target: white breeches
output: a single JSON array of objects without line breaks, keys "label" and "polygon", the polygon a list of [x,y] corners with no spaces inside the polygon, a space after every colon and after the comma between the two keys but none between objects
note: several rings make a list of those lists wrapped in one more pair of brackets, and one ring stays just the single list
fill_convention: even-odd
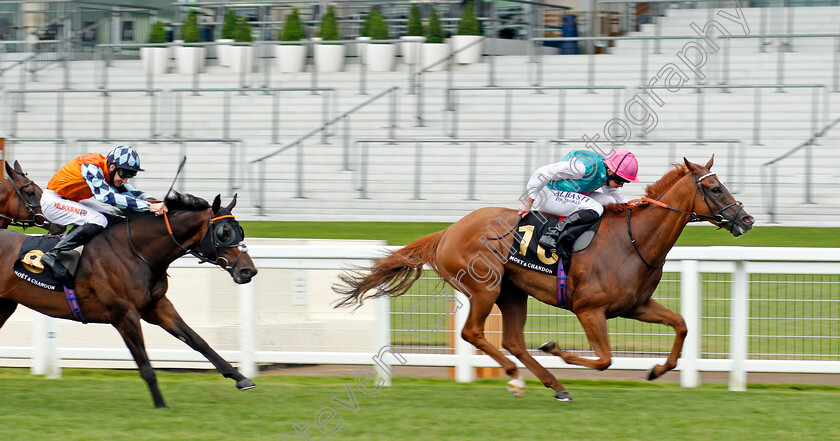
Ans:
[{"label": "white breeches", "polygon": [[614,198],[608,194],[598,191],[593,191],[587,195],[571,192],[553,190],[545,186],[539,194],[539,198],[532,205],[541,211],[559,216],[568,216],[577,211],[585,209],[590,209],[596,211],[599,215],[603,215],[603,206],[609,204],[616,202]]},{"label": "white breeches", "polygon": [[91,223],[105,227],[108,225],[107,219],[100,211],[107,211],[110,206],[101,203],[92,198],[83,200],[78,202],[62,198],[52,190],[46,188],[43,192],[40,203],[44,216],[52,223],[63,225],[82,225],[87,223]]}]

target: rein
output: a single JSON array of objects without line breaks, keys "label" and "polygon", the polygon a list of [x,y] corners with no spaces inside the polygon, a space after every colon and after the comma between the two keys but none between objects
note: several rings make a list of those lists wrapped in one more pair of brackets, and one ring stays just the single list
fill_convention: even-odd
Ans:
[{"label": "rein", "polygon": [[[723,228],[723,224],[733,222],[723,217],[723,211],[737,204],[738,209],[732,219],[737,218],[738,213],[742,210],[743,204],[738,201],[735,201],[722,207],[715,202],[715,206],[719,208],[716,213],[706,196],[706,192],[701,183],[702,180],[711,176],[715,176],[715,173],[710,172],[700,177],[694,176],[695,182],[704,202],[709,210],[714,215],[709,215],[699,214],[693,210],[693,202],[691,211],[682,210],[660,201],[646,197],[629,201],[628,204],[632,204],[649,203],[656,206],[681,213],[686,214],[690,216],[689,222],[710,221],[716,224],[719,229]],[[655,266],[649,263],[641,253],[635,240],[631,226],[631,217],[632,209],[627,209],[627,229],[630,240],[637,254],[645,265],[652,269],[661,269],[664,265],[664,260],[661,265]]]},{"label": "rein", "polygon": [[[175,238],[167,213],[165,211],[163,215],[169,238],[170,237],[175,245],[187,254],[191,254],[199,260],[199,263],[210,263],[222,267],[218,253],[220,248],[228,248],[241,247],[240,243],[230,246],[224,246],[218,243],[215,237],[211,237],[213,249],[216,256],[213,260],[202,251],[197,252],[185,247]],[[140,254],[133,244],[130,234],[130,218],[126,217],[126,230],[129,244],[132,251],[137,256],[147,265],[151,268],[154,266]],[[212,235],[212,225],[218,220],[228,218],[235,218],[230,214],[209,218],[207,232],[202,240],[202,244],[207,237],[207,235]],[[234,262],[228,262],[223,258],[228,266],[235,266],[241,256],[241,253]]]}]

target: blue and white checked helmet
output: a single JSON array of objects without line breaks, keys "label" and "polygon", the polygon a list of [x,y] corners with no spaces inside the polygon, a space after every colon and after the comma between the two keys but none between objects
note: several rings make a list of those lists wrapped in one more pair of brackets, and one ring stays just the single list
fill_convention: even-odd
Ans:
[{"label": "blue and white checked helmet", "polygon": [[131,147],[124,145],[120,145],[110,151],[107,156],[108,163],[114,165],[118,169],[137,171],[145,171],[140,166],[139,154]]}]

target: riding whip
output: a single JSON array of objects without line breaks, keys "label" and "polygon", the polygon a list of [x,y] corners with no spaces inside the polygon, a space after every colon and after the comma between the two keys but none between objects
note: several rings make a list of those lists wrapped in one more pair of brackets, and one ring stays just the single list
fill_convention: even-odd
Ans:
[{"label": "riding whip", "polygon": [[174,186],[177,179],[185,164],[187,158],[186,154],[182,159],[179,165],[174,178],[172,184],[169,189],[165,195],[163,199],[164,203],[166,201]]}]

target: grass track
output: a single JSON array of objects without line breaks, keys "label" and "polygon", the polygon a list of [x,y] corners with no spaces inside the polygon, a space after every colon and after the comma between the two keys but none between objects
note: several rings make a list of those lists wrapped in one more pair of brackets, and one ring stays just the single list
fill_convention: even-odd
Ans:
[{"label": "grass track", "polygon": [[[162,410],[153,409],[148,391],[136,371],[64,370],[61,381],[30,376],[24,369],[0,369],[0,410],[3,416],[3,439],[19,441],[40,440],[265,440],[274,441],[288,434],[296,440],[293,426],[310,424],[309,434],[312,439],[358,440],[559,440],[737,439],[742,440],[840,439],[840,426],[830,417],[840,412],[840,388],[825,386],[752,386],[750,391],[741,393],[727,392],[724,385],[710,385],[697,389],[680,389],[677,384],[579,380],[563,382],[576,400],[571,403],[557,403],[542,385],[530,380],[525,398],[515,400],[506,393],[503,379],[479,380],[471,384],[456,384],[452,380],[395,378],[393,386],[367,395],[352,387],[359,408],[354,412],[331,402],[332,398],[350,402],[345,386],[354,382],[351,378],[325,377],[267,376],[257,378],[257,389],[237,392],[232,382],[214,373],[190,373],[158,372],[162,391],[171,408]],[[314,426],[316,413],[328,406],[337,412],[333,425],[342,424],[331,436],[322,435]]]},{"label": "grass track", "polygon": [[[241,221],[246,237],[283,238],[365,239],[370,240],[386,240],[389,245],[405,245],[425,235],[446,228],[450,223],[412,222],[291,222]],[[735,239],[729,232],[707,225],[686,227],[676,245],[681,246],[771,246],[794,247],[840,247],[840,228],[795,227],[765,226],[759,225],[745,235]]]}]

